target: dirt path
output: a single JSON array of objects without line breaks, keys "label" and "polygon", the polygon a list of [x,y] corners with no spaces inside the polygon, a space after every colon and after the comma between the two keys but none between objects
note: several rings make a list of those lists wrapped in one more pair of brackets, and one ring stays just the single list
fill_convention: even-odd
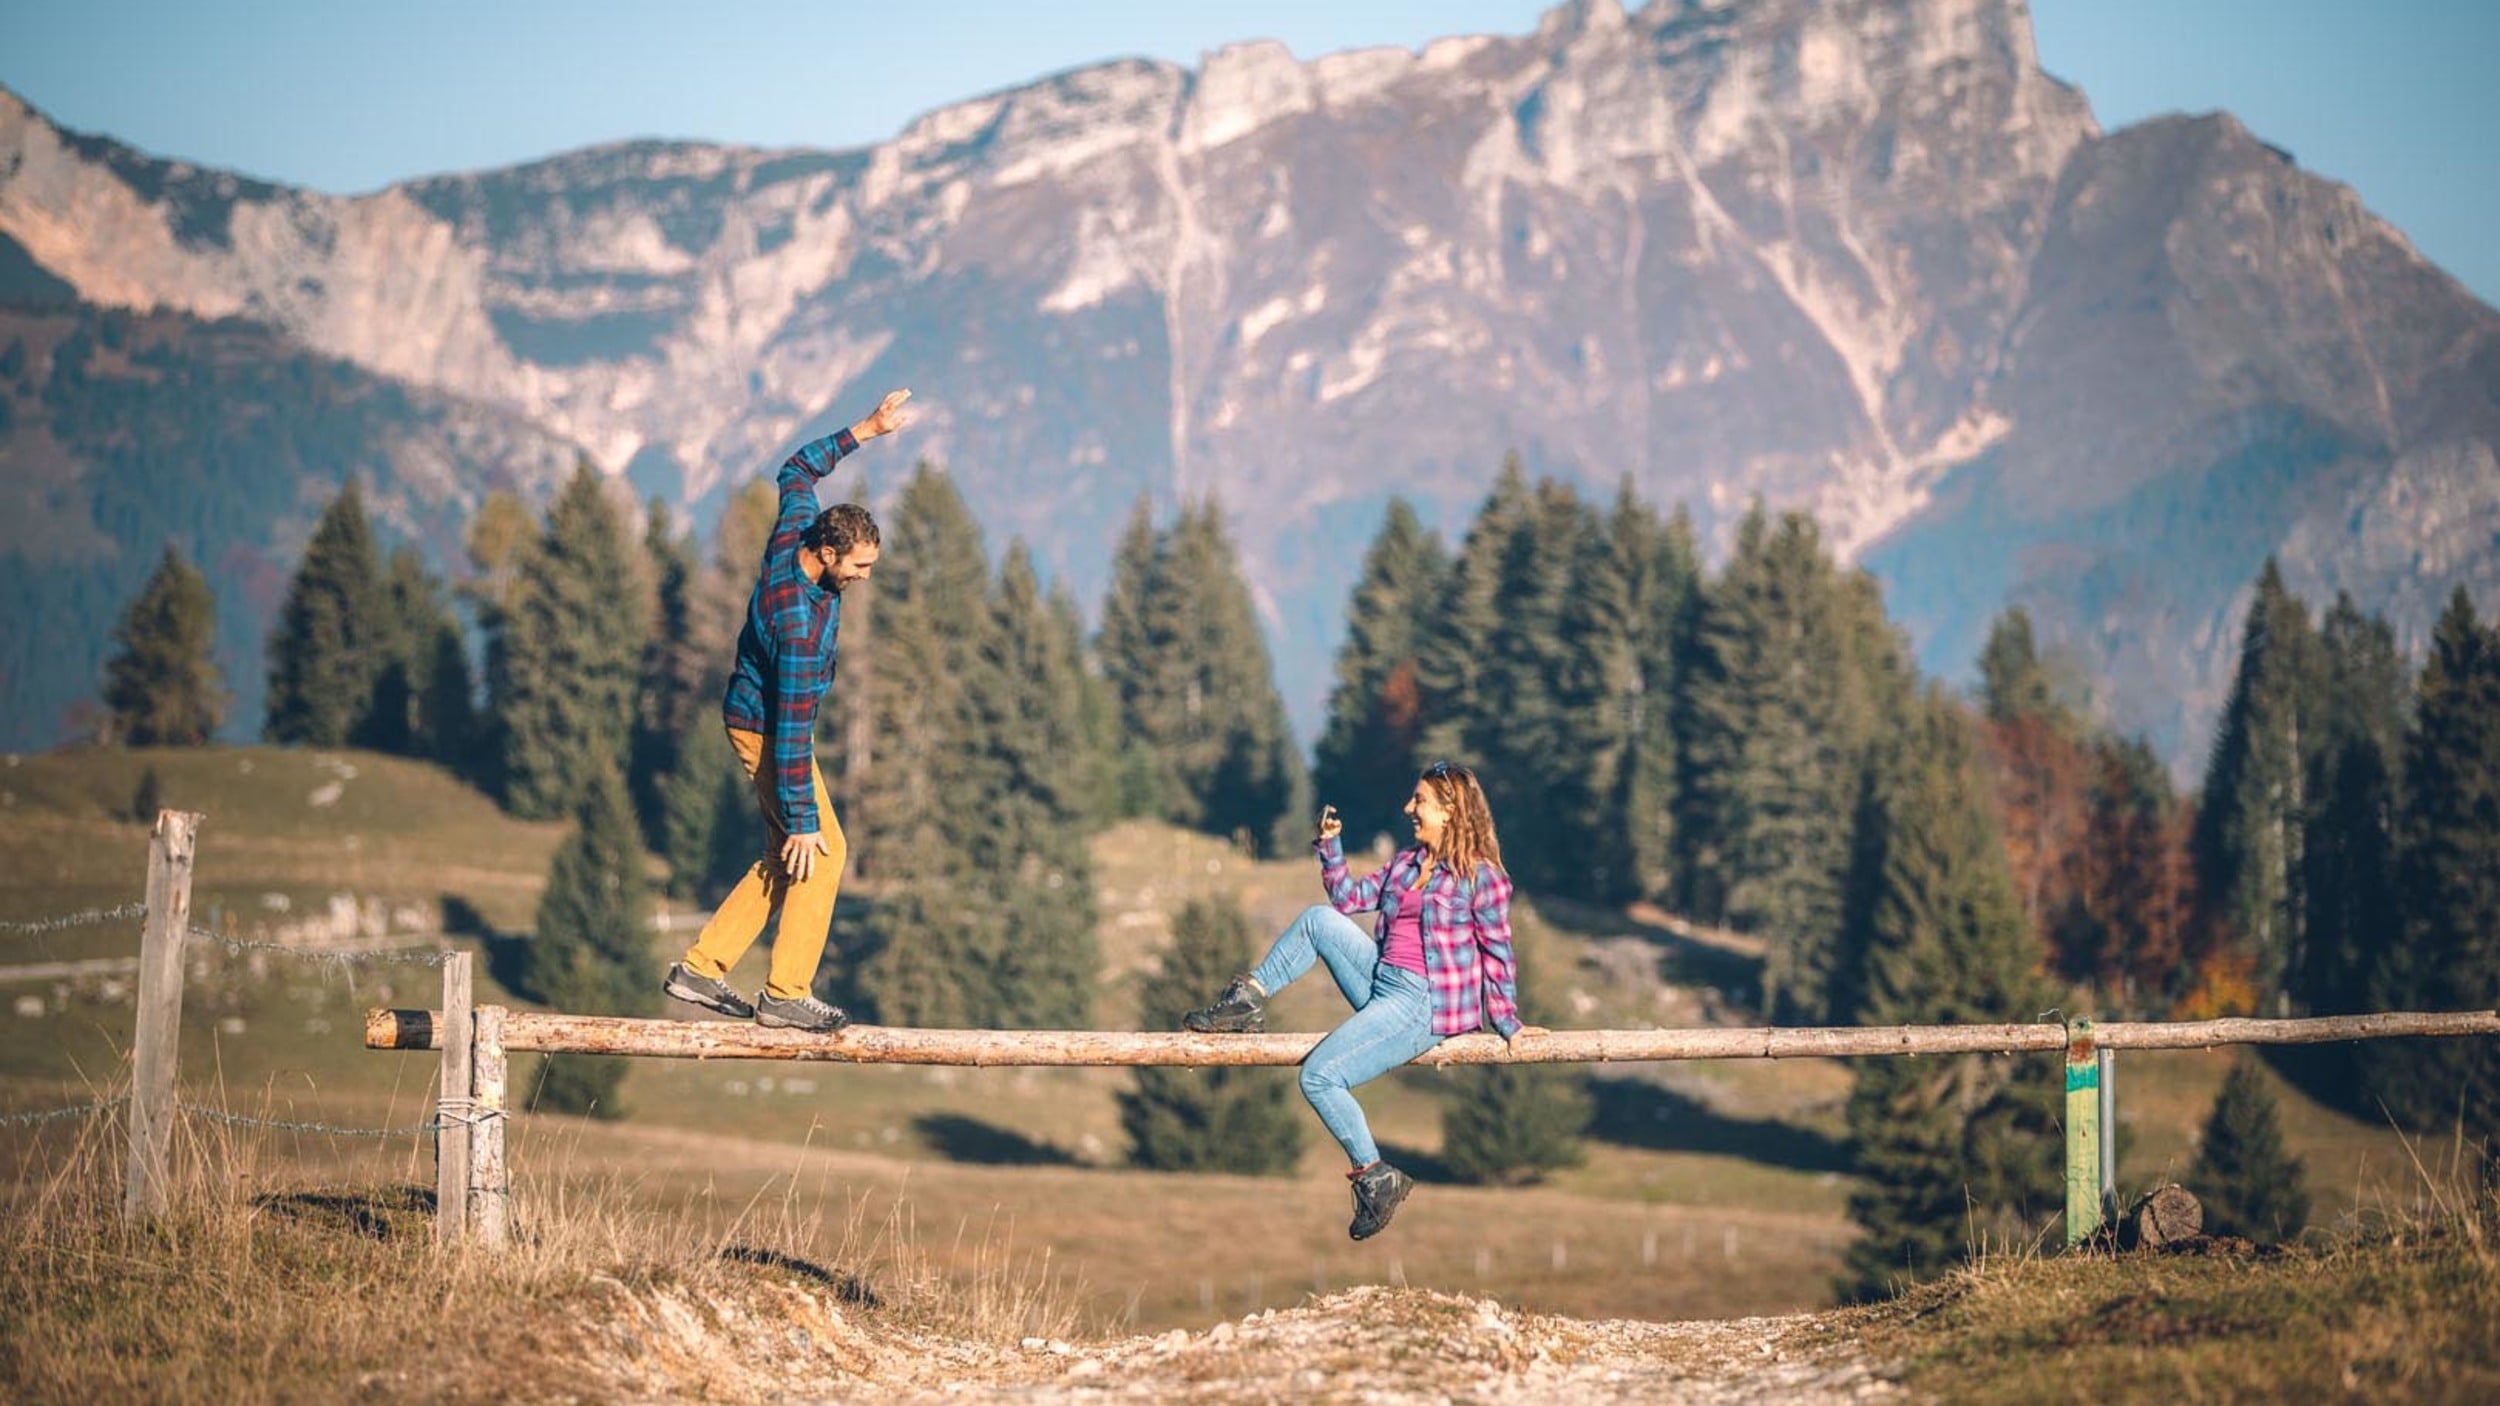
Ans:
[{"label": "dirt path", "polygon": [[1577,1320],[1516,1312],[1489,1300],[1426,1291],[1361,1288],[1190,1333],[1183,1330],[1089,1346],[1029,1340],[1019,1349],[1000,1350],[931,1343],[889,1348],[858,1379],[829,1381],[825,1403],[1029,1403],[1033,1406],[1105,1406],[1127,1402],[1395,1406],[1452,1403],[1582,1406],[1685,1404],[1692,1406],[1824,1405],[1905,1399],[1900,1390],[1857,1350],[1837,1313],[1679,1323]]}]

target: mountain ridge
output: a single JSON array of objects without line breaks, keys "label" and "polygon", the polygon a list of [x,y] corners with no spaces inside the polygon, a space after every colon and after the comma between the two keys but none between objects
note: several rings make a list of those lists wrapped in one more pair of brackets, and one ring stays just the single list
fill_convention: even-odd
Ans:
[{"label": "mountain ridge", "polygon": [[[12,97],[0,103],[0,229],[84,298],[255,318],[368,371],[501,407],[698,515],[799,436],[832,428],[889,383],[914,385],[928,411],[904,445],[950,465],[995,537],[1021,535],[1089,600],[1133,499],[1219,493],[1231,510],[1298,723],[1312,726],[1354,561],[1392,491],[1447,528],[1462,525],[1506,450],[1600,493],[1627,474],[1653,500],[1684,503],[1717,535],[1753,500],[1815,511],[1840,549],[1875,567],[1933,669],[1964,676],[1971,625],[2009,597],[2041,607],[2049,634],[2110,678],[2110,716],[2195,756],[2245,582],[2267,550],[2289,550],[2293,580],[2358,581],[2405,622],[2448,584],[2388,559],[2429,503],[2462,579],[2492,589],[2491,551],[2470,546],[2494,485],[2493,315],[2339,186],[2302,171],[2230,119],[2165,119],[2103,134],[2079,91],[2041,70],[2019,0],[1768,0],[1730,5],[1588,1],[1549,11],[1536,32],[1298,59],[1274,43],[1229,46],[1193,69],[1141,58],[1093,64],[932,110],[886,142],[834,152],[639,139],[342,198],[239,183],[151,203]],[[2290,519],[2207,546],[2164,503],[2229,504],[2233,456],[2275,467]],[[2375,503],[2369,545],[2330,522]],[[2098,513],[2100,526],[2066,542],[2058,520]],[[1969,514],[1983,480],[2002,518]]]}]

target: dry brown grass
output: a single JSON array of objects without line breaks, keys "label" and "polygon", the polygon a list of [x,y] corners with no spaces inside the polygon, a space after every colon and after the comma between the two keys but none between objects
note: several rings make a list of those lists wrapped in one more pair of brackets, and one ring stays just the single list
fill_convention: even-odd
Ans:
[{"label": "dry brown grass", "polygon": [[1988,1259],[1885,1305],[1850,1311],[1869,1350],[1890,1359],[1913,1390],[1957,1403],[2184,1401],[2220,1403],[2341,1400],[2482,1404],[2500,1399],[2500,1200],[2477,1188],[2461,1162],[2415,1160],[2416,1193],[2404,1207],[2376,1206],[2347,1218],[2348,1229],[2276,1251],[2257,1251],[2244,1242],[2192,1243],[2193,1253],[2042,1255],[2024,1252]]},{"label": "dry brown grass", "polygon": [[741,1199],[656,1213],[623,1163],[524,1178],[516,1190],[514,1244],[501,1254],[436,1248],[429,1190],[406,1179],[304,1180],[299,1166],[270,1158],[267,1138],[185,1118],[179,1126],[172,1213],[142,1226],[119,1216],[119,1123],[99,1118],[27,1159],[0,1222],[0,1399],[35,1402],[552,1401],[680,1396],[760,1400],[815,1377],[828,1388],[911,1372],[932,1353],[1073,1330],[1078,1312],[1073,1286],[991,1226],[939,1248],[923,1237],[908,1203],[833,1192],[827,1168],[763,1182]]}]

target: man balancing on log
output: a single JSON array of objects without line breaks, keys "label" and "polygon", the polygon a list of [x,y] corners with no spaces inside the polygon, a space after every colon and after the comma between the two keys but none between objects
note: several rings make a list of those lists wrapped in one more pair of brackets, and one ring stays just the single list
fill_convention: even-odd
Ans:
[{"label": "man balancing on log", "polygon": [[[723,711],[729,741],[755,790],[769,833],[768,849],[727,896],[684,957],[668,969],[662,988],[671,997],[761,1025],[831,1033],[849,1023],[847,1013],[812,994],[848,849],[813,754],[816,710],[834,675],[842,592],[869,577],[880,556],[880,530],[866,507],[848,502],[819,511],[814,486],[862,443],[903,427],[908,389],[885,395],[874,412],[849,428],[810,442],[787,458],[778,473],[779,508],[739,638]],[[766,985],[750,1004],[725,978],[757,938],[776,905],[780,913]]]}]

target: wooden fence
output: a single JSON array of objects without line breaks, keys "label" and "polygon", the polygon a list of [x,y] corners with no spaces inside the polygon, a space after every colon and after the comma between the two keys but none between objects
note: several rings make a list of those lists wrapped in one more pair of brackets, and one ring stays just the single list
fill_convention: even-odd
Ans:
[{"label": "wooden fence", "polygon": [[[954,1030],[856,1026],[828,1035],[726,1022],[579,1016],[474,1005],[471,954],[430,955],[443,969],[442,1010],[369,1010],[363,1042],[371,1049],[440,1051],[441,1069],[433,1131],[437,1156],[437,1239],[447,1245],[501,1246],[510,1235],[510,1181],[506,1139],[509,1052],[963,1066],[1279,1066],[1299,1064],[1322,1037],[1319,1033],[1230,1035],[1139,1032]],[[2114,1055],[2117,1051],[2315,1043],[2382,1038],[2500,1036],[2500,1011],[2184,1022],[2045,1022],[1942,1026],[1554,1031],[1512,1047],[1489,1033],[1452,1037],[1418,1059],[1417,1064],[1590,1063],[1716,1059],[2062,1053],[2065,1074],[2066,1242],[2082,1242],[2114,1216]],[[198,814],[162,811],[151,838],[138,982],[125,1214],[139,1220],[165,1210],[169,1134],[176,1114],[175,1065]]]},{"label": "wooden fence", "polygon": [[[446,1010],[371,1010],[366,1019],[365,1046],[381,1050],[440,1050],[443,1058],[444,1124],[474,1118],[475,1139],[440,1141],[442,1185],[471,1188],[466,1233],[489,1245],[508,1237],[509,1180],[502,1139],[506,1057],[512,1051],[656,1057],[995,1067],[1066,1066],[1277,1066],[1298,1064],[1323,1036],[1319,1033],[1232,1035],[1136,1032],[958,1030],[855,1026],[827,1035],[727,1022],[583,1016],[467,1006],[467,973],[446,966]],[[2103,1134],[2114,1113],[2113,1052],[2310,1043],[2393,1037],[2500,1035],[2500,1011],[2185,1022],[2050,1022],[1952,1026],[1555,1031],[1512,1047],[1489,1033],[1452,1037],[1414,1062],[1425,1065],[1512,1063],[1609,1063],[1701,1059],[1908,1056],[1974,1053],[2061,1052],[2065,1067],[2066,1237],[2070,1246],[2090,1236],[2115,1214],[2114,1145]],[[447,1210],[447,1236],[464,1233]],[[464,1025],[473,1050],[459,1050]]]}]

